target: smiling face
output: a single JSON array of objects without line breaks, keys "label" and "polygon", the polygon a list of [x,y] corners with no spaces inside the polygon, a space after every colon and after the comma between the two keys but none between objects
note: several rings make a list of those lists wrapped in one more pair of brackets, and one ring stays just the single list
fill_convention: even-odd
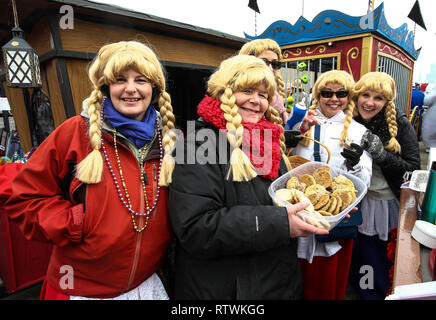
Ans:
[{"label": "smiling face", "polygon": [[365,91],[358,96],[357,104],[357,108],[359,113],[364,121],[368,122],[381,111],[386,104],[387,100],[381,93],[374,91]]},{"label": "smiling face", "polygon": [[238,107],[238,111],[242,118],[243,122],[257,123],[261,120],[269,106],[268,99],[268,94],[266,90],[264,85],[261,85],[256,88],[247,88],[237,92],[235,92],[236,104]]},{"label": "smiling face", "polygon": [[109,85],[110,96],[114,107],[118,112],[127,117],[138,121],[142,120],[150,104],[152,96],[152,86],[149,80],[141,74],[133,70],[129,70],[118,75],[115,83]]},{"label": "smiling face", "polygon": [[[322,113],[328,118],[335,116],[338,112],[344,110],[348,104],[348,96],[342,98],[338,98],[336,94],[334,94],[329,98],[325,98],[320,95],[319,100],[320,105]],[[344,91],[345,89],[341,84],[333,83],[329,83],[320,91],[330,91],[335,92],[340,91]]]}]

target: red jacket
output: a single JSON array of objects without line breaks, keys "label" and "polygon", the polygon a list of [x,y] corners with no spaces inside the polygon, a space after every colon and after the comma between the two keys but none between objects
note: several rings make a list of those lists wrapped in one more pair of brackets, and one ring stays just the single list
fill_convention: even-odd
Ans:
[{"label": "red jacket", "polygon": [[[52,242],[54,246],[47,273],[48,284],[60,292],[70,295],[106,298],[117,296],[134,288],[158,270],[172,238],[168,217],[168,195],[167,188],[161,187],[157,206],[150,216],[147,229],[138,234],[133,227],[131,215],[121,201],[112,176],[104,159],[102,183],[85,185],[74,177],[74,168],[90,151],[87,122],[82,116],[75,116],[62,124],[40,145],[12,183],[12,195],[5,205],[10,218],[18,222],[26,238]],[[122,169],[133,210],[145,213],[145,202],[139,174],[140,168],[135,156],[125,145],[117,142]],[[145,167],[148,182],[146,189],[149,206],[153,205],[157,193],[159,161],[159,143],[157,138],[147,157]],[[124,197],[113,145],[113,136],[103,130],[104,141],[110,162],[119,182]],[[143,225],[145,217],[137,217],[136,222],[139,227]]]}]

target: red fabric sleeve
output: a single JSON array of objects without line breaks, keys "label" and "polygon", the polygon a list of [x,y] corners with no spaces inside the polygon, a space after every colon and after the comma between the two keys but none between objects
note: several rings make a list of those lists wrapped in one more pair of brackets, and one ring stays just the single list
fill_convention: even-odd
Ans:
[{"label": "red fabric sleeve", "polygon": [[74,203],[64,198],[64,193],[70,190],[62,190],[62,179],[69,172],[71,163],[76,163],[84,157],[79,154],[80,144],[87,146],[86,133],[82,136],[83,132],[79,131],[81,122],[76,117],[66,121],[51,134],[36,150],[12,182],[12,194],[5,204],[5,209],[8,213],[9,218],[16,221],[27,239],[49,241],[59,246],[64,246],[71,243],[79,243],[82,237],[83,205]]},{"label": "red fabric sleeve", "polygon": [[5,164],[1,166],[0,167],[0,206],[3,206],[6,201],[11,195],[12,191],[11,186],[13,180],[18,173],[24,165],[24,163],[11,163],[9,164]]}]

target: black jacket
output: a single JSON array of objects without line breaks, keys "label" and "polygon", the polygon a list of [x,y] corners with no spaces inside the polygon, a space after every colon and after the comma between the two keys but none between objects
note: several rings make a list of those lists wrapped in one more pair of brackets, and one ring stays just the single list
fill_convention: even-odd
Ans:
[{"label": "black jacket", "polygon": [[[208,142],[198,141],[195,144],[196,157],[195,164],[176,164],[169,190],[170,219],[177,238],[176,254],[175,299],[300,299],[302,291],[302,283],[297,256],[297,239],[291,239],[286,208],[273,206],[267,190],[272,182],[259,176],[248,182],[234,182],[226,180],[230,150],[227,140],[217,129],[200,120],[196,122],[196,134],[202,129],[208,129]],[[228,152],[221,164],[199,164],[211,155],[203,150],[206,145],[213,146],[218,157]],[[185,140],[185,155],[192,153],[186,143],[196,140],[189,132]],[[282,158],[279,176],[287,171]],[[218,151],[218,145],[224,147]]]},{"label": "black jacket", "polygon": [[[387,182],[392,191],[399,200],[400,196],[400,188],[403,181],[403,177],[406,172],[412,172],[420,169],[420,159],[419,144],[416,133],[414,129],[404,113],[400,112],[397,108],[397,114],[396,118],[398,131],[396,138],[401,147],[401,154],[394,154],[390,151],[382,162],[377,163],[380,167]],[[378,132],[372,132],[378,134],[381,140],[386,143],[388,142],[386,138]],[[364,125],[368,128],[369,126],[357,118],[356,120]],[[382,131],[379,127],[377,131]],[[384,110],[382,111],[384,115]]]}]

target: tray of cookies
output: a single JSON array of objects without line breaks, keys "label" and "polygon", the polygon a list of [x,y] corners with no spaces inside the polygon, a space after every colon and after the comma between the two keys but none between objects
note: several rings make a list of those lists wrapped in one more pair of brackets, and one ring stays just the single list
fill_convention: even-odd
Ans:
[{"label": "tray of cookies", "polygon": [[273,201],[274,205],[281,206],[288,206],[306,200],[311,203],[306,209],[296,213],[299,217],[308,223],[324,229],[329,230],[335,227],[361,200],[367,192],[367,188],[364,182],[359,178],[347,172],[324,163],[311,161],[299,166],[291,170],[274,181],[270,186],[268,192]]}]

